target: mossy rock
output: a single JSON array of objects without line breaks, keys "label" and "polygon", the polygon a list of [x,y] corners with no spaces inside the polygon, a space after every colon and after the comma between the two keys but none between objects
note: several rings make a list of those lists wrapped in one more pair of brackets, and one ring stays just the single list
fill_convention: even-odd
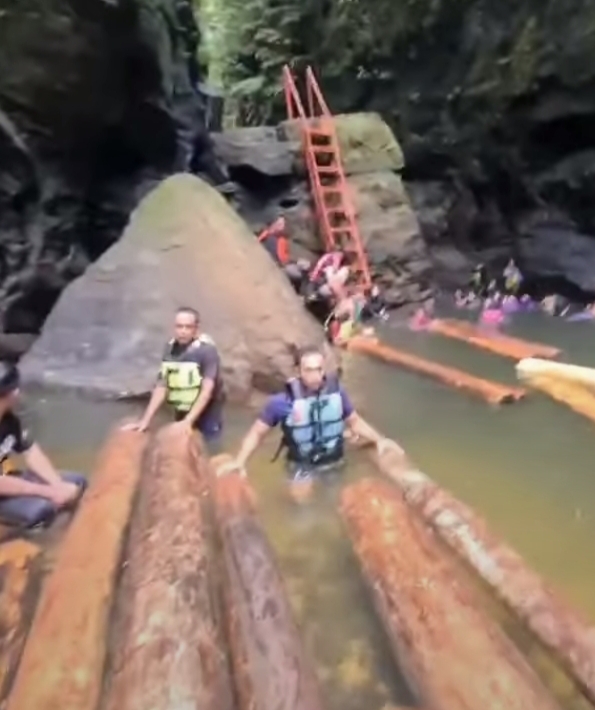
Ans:
[{"label": "mossy rock", "polygon": [[[344,170],[347,175],[352,175],[384,171],[401,171],[404,166],[403,152],[391,129],[379,114],[373,113],[338,114],[334,119],[341,152]],[[298,121],[286,121],[280,125],[280,133],[286,140],[295,141],[300,139],[300,125]]]}]

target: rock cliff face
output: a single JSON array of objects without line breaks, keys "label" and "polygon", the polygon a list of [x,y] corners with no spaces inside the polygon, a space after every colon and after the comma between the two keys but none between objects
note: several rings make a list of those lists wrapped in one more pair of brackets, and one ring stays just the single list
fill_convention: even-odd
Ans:
[{"label": "rock cliff face", "polygon": [[[411,192],[422,224],[429,232],[471,254],[480,253],[497,262],[511,252],[519,256],[531,279],[557,277],[560,288],[584,288],[583,259],[589,252],[591,269],[595,269],[595,248],[586,250],[581,235],[595,235],[595,4],[590,0],[467,0],[463,2],[427,3],[423,22],[415,23],[415,12],[382,66],[370,66],[362,79],[345,78],[334,92],[332,79],[323,80],[331,106],[348,110],[365,107],[379,112],[396,127],[406,155],[405,179],[416,182]],[[568,233],[578,233],[581,248],[568,247]]]},{"label": "rock cliff face", "polygon": [[37,332],[63,287],[117,239],[140,195],[161,176],[190,168],[208,173],[214,181],[223,180],[210,154],[205,130],[203,101],[196,88],[198,76],[195,56],[199,35],[188,0],[0,0],[0,332]]},{"label": "rock cliff face", "polygon": [[88,268],[83,276],[67,287],[46,322],[41,335],[20,363],[24,380],[43,385],[69,387],[112,397],[147,394],[154,386],[159,361],[169,337],[176,308],[190,304],[201,312],[201,328],[215,339],[222,359],[223,377],[229,396],[242,402],[256,389],[278,389],[294,372],[294,348],[325,343],[322,328],[307,313],[289,283],[241,219],[217,191],[199,178],[186,174],[170,176],[141,201],[121,239]]},{"label": "rock cliff face", "polygon": [[[394,307],[421,300],[428,296],[435,271],[432,255],[427,249],[401,177],[404,164],[401,149],[389,127],[377,114],[337,115],[336,123],[343,164],[364,245],[376,280],[384,286],[388,302]],[[297,125],[288,121],[277,128],[244,128],[212,136],[216,154],[227,164],[231,175],[239,185],[235,201],[236,207],[256,232],[282,213],[286,218],[295,257],[314,259],[324,250],[317,228]]]}]

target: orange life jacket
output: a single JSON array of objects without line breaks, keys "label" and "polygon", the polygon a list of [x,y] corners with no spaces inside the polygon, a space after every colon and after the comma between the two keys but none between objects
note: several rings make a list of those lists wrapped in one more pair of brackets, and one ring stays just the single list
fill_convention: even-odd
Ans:
[{"label": "orange life jacket", "polygon": [[277,260],[280,265],[284,266],[290,262],[290,247],[289,240],[286,234],[285,227],[285,222],[284,218],[279,218],[271,225],[260,233],[257,240],[264,245],[264,242],[270,239],[274,240],[272,244],[273,248],[271,252]]}]

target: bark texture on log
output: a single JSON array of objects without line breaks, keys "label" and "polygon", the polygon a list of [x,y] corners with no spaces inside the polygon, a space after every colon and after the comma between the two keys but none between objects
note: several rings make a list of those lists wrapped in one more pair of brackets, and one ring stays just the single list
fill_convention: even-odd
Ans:
[{"label": "bark texture on log", "polygon": [[529,568],[521,556],[490,532],[485,521],[424,474],[418,471],[403,457],[392,451],[375,458],[380,468],[399,488],[410,505],[416,508],[424,519],[431,525],[444,541],[464,559],[494,591],[499,598],[555,656],[591,702],[595,702],[595,627],[561,599],[541,577]]},{"label": "bark texture on log", "polygon": [[478,377],[462,371],[404,352],[383,344],[372,338],[354,336],[349,340],[346,346],[348,350],[368,355],[432,378],[454,388],[463,390],[479,397],[492,404],[499,404],[515,402],[525,397],[526,391],[521,388],[508,386]]},{"label": "bark texture on log", "polygon": [[37,564],[40,558],[40,547],[24,540],[15,540],[10,542],[0,545],[0,708],[3,708],[15,672],[19,662],[29,627],[30,614],[33,610],[35,593],[38,586],[37,573],[41,572]]},{"label": "bark texture on log", "polygon": [[101,453],[92,475],[91,482],[59,550],[54,569],[44,584],[36,612],[8,704],[8,710],[95,710],[100,693],[107,646],[108,624],[126,528],[140,473],[145,437],[139,433],[116,430],[110,436]]},{"label": "bark texture on log", "polygon": [[553,710],[558,707],[531,667],[497,624],[480,612],[474,593],[457,579],[457,571],[441,550],[431,532],[409,509],[401,493],[387,481],[365,479],[343,490],[341,512],[364,575],[400,666],[422,705],[433,710]]},{"label": "bark texture on log", "polygon": [[[318,682],[312,663],[305,653],[274,553],[260,524],[254,506],[254,495],[248,483],[237,474],[229,474],[216,479],[214,484],[216,508],[226,570],[226,598],[227,624],[240,710],[321,710],[322,704]],[[215,467],[219,466],[223,456],[212,461]]]},{"label": "bark texture on log", "polygon": [[430,330],[435,333],[465,342],[473,346],[501,356],[516,360],[532,357],[551,359],[558,357],[561,351],[557,348],[539,343],[527,341],[496,332],[492,333],[482,329],[471,323],[450,319],[438,319],[431,322]]},{"label": "bark texture on log", "polygon": [[204,456],[195,437],[174,424],[160,430],[149,450],[138,497],[132,519],[126,554],[126,564],[118,592],[110,643],[112,654],[107,670],[102,708],[109,710],[231,710],[233,706],[232,687],[217,600],[213,592],[213,558],[210,553],[209,536],[203,512],[203,497],[206,493],[208,460]]}]

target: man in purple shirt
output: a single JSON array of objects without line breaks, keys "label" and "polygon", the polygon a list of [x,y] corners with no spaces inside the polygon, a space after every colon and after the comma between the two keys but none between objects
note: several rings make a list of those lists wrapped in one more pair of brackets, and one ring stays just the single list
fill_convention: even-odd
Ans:
[{"label": "man in purple shirt", "polygon": [[288,382],[284,391],[269,397],[260,415],[247,433],[233,462],[219,469],[218,474],[238,470],[245,475],[245,467],[250,457],[270,430],[280,426],[282,433],[282,448],[286,448],[286,457],[293,497],[300,500],[309,495],[315,477],[322,472],[338,467],[343,461],[345,430],[349,429],[358,436],[375,444],[379,451],[397,445],[379,434],[358,415],[348,395],[335,377],[326,373],[323,354],[319,349],[310,348],[301,352],[297,360],[298,376]]}]

